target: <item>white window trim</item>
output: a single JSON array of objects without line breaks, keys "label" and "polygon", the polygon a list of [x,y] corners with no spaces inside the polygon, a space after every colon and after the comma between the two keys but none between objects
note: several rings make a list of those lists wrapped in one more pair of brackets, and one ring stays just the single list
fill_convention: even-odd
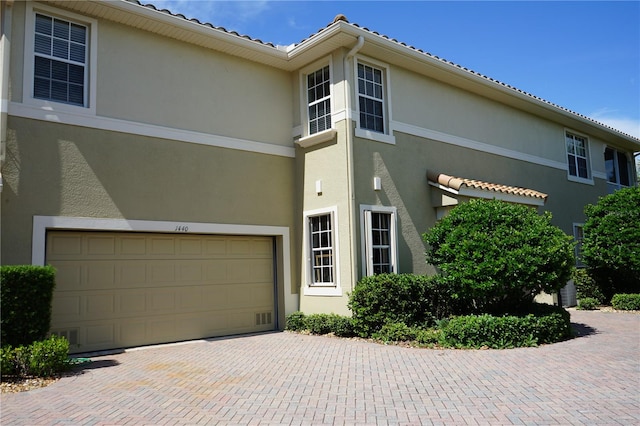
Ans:
[{"label": "white window trim", "polygon": [[[23,103],[51,112],[59,111],[85,115],[96,115],[96,99],[98,24],[97,20],[69,12],[60,10],[46,5],[29,2],[26,7],[25,26],[24,56],[23,91]],[[88,30],[88,54],[86,59],[87,81],[85,89],[87,106],[77,106],[49,100],[33,98],[34,70],[34,50],[35,16],[37,12],[86,25]]]},{"label": "white window trim", "polygon": [[[582,239],[584,239],[584,223],[573,223],[572,228],[574,240],[576,243],[579,242],[581,247],[582,241],[578,239],[577,234],[578,234],[577,230],[582,228]],[[576,267],[580,268],[585,267],[585,265],[578,257],[578,245],[577,243],[574,250]]]},{"label": "white window trim", "polygon": [[[389,65],[373,59],[359,55],[355,59],[353,69],[353,94],[355,97],[355,109],[352,113],[355,118],[356,123],[355,132],[356,137],[368,139],[383,143],[394,144],[396,143],[393,124],[392,114],[391,91],[390,69]],[[360,125],[359,95],[358,82],[358,63],[366,64],[383,70],[383,108],[385,133],[379,133],[366,129],[362,129]]]},{"label": "white window trim", "polygon": [[628,188],[629,186],[620,183],[620,168],[618,158],[618,154],[620,153],[624,155],[627,161],[627,167],[629,176],[627,177],[631,186],[634,182],[633,173],[634,167],[634,163],[629,157],[628,152],[622,151],[614,147],[606,145],[604,151],[605,153],[607,149],[614,151],[614,166],[616,173],[616,178],[618,182],[610,182],[606,170],[606,159],[605,162],[605,179],[607,184],[610,188],[614,188],[614,191],[624,188]]},{"label": "white window trim", "polygon": [[391,233],[390,237],[391,247],[391,260],[393,273],[399,273],[398,262],[397,223],[397,207],[366,205],[360,205],[361,231],[361,251],[363,272],[363,276],[368,276],[373,275],[372,268],[372,251],[370,234],[371,230],[368,222],[365,218],[368,213],[391,213],[391,218],[390,228]]},{"label": "white window trim", "polygon": [[[573,182],[594,185],[594,173],[592,165],[592,156],[591,141],[589,136],[571,129],[565,128],[563,132],[563,147],[567,176],[568,180]],[[586,139],[587,163],[589,178],[583,178],[576,176],[570,175],[570,169],[567,158],[568,155],[566,137],[567,133]]]},{"label": "white window trim", "polygon": [[[338,227],[337,210],[337,206],[332,206],[327,208],[305,211],[303,215],[304,219],[303,234],[303,253],[305,276],[305,283],[303,291],[303,295],[316,296],[342,296],[341,282],[340,278],[338,238],[337,231]],[[334,283],[330,284],[313,284],[312,276],[311,257],[311,245],[309,227],[309,218],[314,216],[327,215],[328,213],[331,218],[333,246]]]},{"label": "white window trim", "polygon": [[[333,63],[332,57],[330,56],[319,60],[299,71],[300,103],[301,122],[300,131],[301,138],[296,142],[303,147],[307,147],[319,144],[330,140],[336,135],[335,124],[335,85]],[[307,85],[307,75],[329,65],[330,89],[331,121],[331,128],[323,131],[312,134],[309,133],[309,123]]]}]

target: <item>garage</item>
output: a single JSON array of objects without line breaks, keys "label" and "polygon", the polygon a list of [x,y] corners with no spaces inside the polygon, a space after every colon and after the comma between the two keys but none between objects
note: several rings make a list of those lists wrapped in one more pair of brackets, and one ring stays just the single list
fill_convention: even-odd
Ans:
[{"label": "garage", "polygon": [[48,231],[46,239],[46,262],[56,268],[57,272],[52,308],[52,333],[67,337],[71,346],[70,352],[76,353],[271,330],[275,330],[274,240],[268,236],[199,235],[125,232]]}]

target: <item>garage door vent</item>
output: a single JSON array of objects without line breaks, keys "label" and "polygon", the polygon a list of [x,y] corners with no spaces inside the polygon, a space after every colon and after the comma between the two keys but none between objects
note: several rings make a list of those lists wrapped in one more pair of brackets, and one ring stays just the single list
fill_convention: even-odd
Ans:
[{"label": "garage door vent", "polygon": [[271,324],[272,322],[272,317],[271,312],[268,312],[264,313],[256,313],[256,325],[260,325]]},{"label": "garage door vent", "polygon": [[78,344],[78,329],[70,329],[66,330],[59,330],[53,331],[49,334],[54,335],[60,337],[64,337],[68,341],[70,346],[77,346]]}]

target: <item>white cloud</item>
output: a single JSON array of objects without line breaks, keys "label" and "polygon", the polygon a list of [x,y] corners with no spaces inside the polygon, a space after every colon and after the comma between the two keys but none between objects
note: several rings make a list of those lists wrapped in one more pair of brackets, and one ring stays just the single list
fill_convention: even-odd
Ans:
[{"label": "white cloud", "polygon": [[626,117],[616,114],[616,110],[606,109],[602,109],[589,115],[590,118],[615,129],[640,139],[640,118],[634,118]]}]

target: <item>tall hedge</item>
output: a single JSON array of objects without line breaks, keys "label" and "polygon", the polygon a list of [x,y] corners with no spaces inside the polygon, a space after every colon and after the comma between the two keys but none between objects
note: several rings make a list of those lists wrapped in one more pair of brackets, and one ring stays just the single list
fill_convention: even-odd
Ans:
[{"label": "tall hedge", "polygon": [[597,204],[585,206],[585,214],[587,219],[584,225],[584,237],[582,245],[582,260],[587,266],[588,272],[593,278],[605,297],[605,302],[609,302],[615,293],[640,293],[640,187],[633,187],[619,190],[607,196],[600,198]]},{"label": "tall hedge", "polygon": [[50,266],[41,266],[22,265],[18,266],[0,266],[0,336],[2,346],[11,345],[11,346],[28,345],[33,342],[45,339],[50,328],[52,296],[55,285],[55,269]]},{"label": "tall hedge", "polygon": [[442,284],[450,288],[453,298],[463,306],[466,313],[498,313],[530,304],[535,296],[542,291],[549,293],[558,292],[571,277],[575,261],[572,238],[551,223],[551,213],[540,215],[535,210],[528,207],[496,200],[472,200],[456,207],[423,236],[428,246],[427,261],[440,269]]}]

